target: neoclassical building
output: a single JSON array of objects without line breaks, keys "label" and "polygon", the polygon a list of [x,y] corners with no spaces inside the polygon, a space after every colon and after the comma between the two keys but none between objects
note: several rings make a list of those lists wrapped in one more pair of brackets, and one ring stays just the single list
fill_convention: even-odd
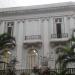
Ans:
[{"label": "neoclassical building", "polygon": [[[55,68],[55,62],[57,58],[56,50],[60,45],[63,46],[67,44],[72,34],[72,30],[75,29],[75,3],[73,2],[68,2],[64,3],[60,3],[44,5],[31,6],[25,7],[21,7],[5,8],[0,9],[0,32],[1,34],[5,32],[7,32],[11,35],[15,37],[16,41],[16,48],[10,52],[12,52],[12,57],[15,56],[17,57],[18,63],[16,64],[16,68],[19,69],[30,69],[34,67],[36,65],[41,66],[41,62],[43,64],[48,64],[49,67],[54,68]],[[48,63],[43,63],[43,61],[48,61]],[[74,66],[75,66],[75,64],[71,65]]]}]

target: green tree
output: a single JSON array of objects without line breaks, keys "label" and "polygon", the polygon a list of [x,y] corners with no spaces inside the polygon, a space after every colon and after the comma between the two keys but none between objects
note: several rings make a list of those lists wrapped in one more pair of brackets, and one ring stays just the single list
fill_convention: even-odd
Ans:
[{"label": "green tree", "polygon": [[15,45],[15,38],[6,33],[2,33],[4,34],[0,34],[0,50],[2,50],[6,47],[16,46]]},{"label": "green tree", "polygon": [[75,42],[75,38],[72,36],[73,37],[69,40],[69,44],[67,46],[63,46],[63,47],[57,49],[56,52],[58,55],[58,57],[56,61],[56,64],[59,64],[60,69],[65,68],[66,68],[68,63],[73,62],[75,62],[75,53],[74,52],[75,44],[72,45],[72,42]]},{"label": "green tree", "polygon": [[6,33],[2,33],[4,34],[0,34],[0,57],[4,56],[8,56],[7,53],[10,49],[10,48],[14,48],[16,45],[15,38]]}]

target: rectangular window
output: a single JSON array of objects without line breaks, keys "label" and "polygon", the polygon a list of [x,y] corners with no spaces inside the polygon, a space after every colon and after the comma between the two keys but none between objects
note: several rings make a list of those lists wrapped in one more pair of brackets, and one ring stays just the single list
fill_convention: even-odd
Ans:
[{"label": "rectangular window", "polygon": [[13,36],[13,32],[14,22],[7,22],[7,33],[12,36]]},{"label": "rectangular window", "polygon": [[62,23],[62,18],[55,18],[55,24],[56,30],[55,28],[56,32],[56,37],[58,38],[62,38],[62,27],[61,29],[62,25],[61,27]]}]

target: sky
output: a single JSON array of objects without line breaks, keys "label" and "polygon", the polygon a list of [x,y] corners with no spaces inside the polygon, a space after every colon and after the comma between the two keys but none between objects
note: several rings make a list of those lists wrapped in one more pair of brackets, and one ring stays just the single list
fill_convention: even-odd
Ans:
[{"label": "sky", "polygon": [[47,4],[55,3],[64,2],[72,1],[75,2],[75,0],[0,0],[0,8],[4,8],[13,7],[26,6],[38,5]]}]

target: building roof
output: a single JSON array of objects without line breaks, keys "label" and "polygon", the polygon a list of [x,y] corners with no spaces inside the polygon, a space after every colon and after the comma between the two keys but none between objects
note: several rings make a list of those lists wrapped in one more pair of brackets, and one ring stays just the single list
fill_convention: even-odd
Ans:
[{"label": "building roof", "polygon": [[16,7],[4,8],[0,8],[0,15],[10,14],[8,15],[13,14],[17,14],[15,13],[24,14],[28,14],[35,13],[39,13],[43,12],[41,13],[47,12],[59,10],[75,10],[75,2],[63,2],[61,3],[56,3],[50,4],[40,5],[28,6]]},{"label": "building roof", "polygon": [[7,11],[13,11],[24,10],[37,9],[49,8],[53,8],[66,6],[75,6],[75,2],[64,2],[60,3],[56,3],[50,4],[39,5],[27,6],[16,7],[4,8],[0,8],[0,12]]}]

